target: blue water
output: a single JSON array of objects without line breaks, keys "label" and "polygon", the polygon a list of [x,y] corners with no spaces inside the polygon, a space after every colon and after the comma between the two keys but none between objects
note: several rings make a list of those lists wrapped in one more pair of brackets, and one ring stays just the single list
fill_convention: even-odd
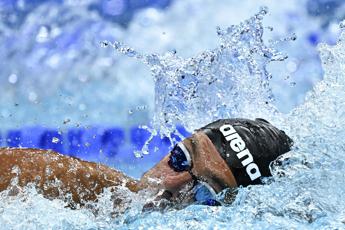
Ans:
[{"label": "blue water", "polygon": [[[0,194],[0,220],[2,229],[175,229],[263,229],[345,229],[345,163],[343,159],[345,144],[344,139],[345,111],[344,44],[345,34],[338,35],[342,28],[333,27],[330,18],[320,25],[309,18],[295,4],[272,3],[270,10],[256,7],[253,2],[246,1],[240,6],[251,11],[246,20],[237,15],[232,22],[219,28],[213,27],[213,36],[205,28],[205,16],[218,9],[218,15],[234,6],[204,0],[203,7],[196,0],[194,5],[180,1],[171,7],[163,17],[162,12],[150,9],[135,18],[128,34],[144,35],[130,38],[105,36],[115,26],[102,22],[100,26],[96,20],[87,23],[81,12],[76,10],[71,13],[79,16],[75,23],[87,24],[88,30],[98,33],[97,39],[90,35],[85,37],[85,41],[94,41],[97,46],[86,49],[78,47],[70,59],[75,61],[73,66],[59,56],[49,62],[56,53],[46,51],[38,60],[48,61],[40,64],[50,77],[61,67],[71,67],[76,76],[88,65],[93,69],[85,72],[92,83],[88,89],[97,93],[83,92],[98,99],[90,102],[81,96],[75,100],[70,94],[87,80],[83,77],[66,80],[67,68],[60,70],[50,87],[63,88],[63,96],[38,103],[37,110],[52,109],[52,114],[49,118],[35,115],[28,117],[34,121],[42,119],[42,123],[60,125],[66,118],[60,112],[71,103],[78,109],[67,115],[75,122],[91,123],[105,116],[104,123],[117,115],[117,122],[124,121],[126,125],[133,122],[110,108],[104,116],[93,112],[103,100],[108,107],[114,100],[114,107],[127,108],[118,99],[121,95],[121,90],[114,92],[110,89],[121,89],[125,86],[130,87],[125,94],[132,99],[127,103],[137,105],[142,96],[151,107],[150,111],[137,109],[138,113],[153,117],[151,131],[166,134],[176,131],[174,124],[179,123],[191,130],[220,117],[263,117],[288,133],[295,141],[295,148],[279,160],[280,164],[272,164],[273,178],[267,179],[266,184],[241,188],[233,204],[226,207],[212,207],[192,205],[182,210],[172,210],[164,212],[141,213],[141,208],[149,198],[145,193],[131,194],[124,188],[119,191],[120,195],[129,200],[129,209],[123,214],[115,218],[111,217],[112,204],[109,191],[105,191],[97,205],[100,213],[96,216],[88,209],[72,210],[64,208],[63,202],[59,200],[48,201],[29,186],[17,197],[9,196],[6,190]],[[15,43],[18,57],[11,57],[21,63],[32,61],[22,57],[39,55],[44,43],[31,53],[22,39]],[[188,21],[205,32],[200,36],[198,29],[184,33],[179,30],[179,35],[191,36],[190,43],[175,39],[172,31]],[[118,68],[123,68],[128,76],[133,76],[133,80],[126,80],[119,72],[118,83],[109,88],[109,79],[101,77]],[[275,14],[289,16],[291,31],[281,32],[285,27],[273,23]],[[1,116],[8,126],[26,123],[24,114],[13,117]],[[177,12],[187,7],[190,12],[194,12],[194,20],[178,19]],[[5,95],[4,103],[14,102],[21,91],[14,88]],[[29,86],[37,92],[47,86],[51,79]],[[306,31],[303,37],[296,40],[291,27]],[[23,98],[28,98],[33,103],[44,96],[23,93]],[[50,7],[44,6],[32,15],[33,25],[39,20],[35,15],[46,11]],[[152,47],[152,37],[158,37],[158,30],[163,42]],[[164,19],[177,19],[168,26],[160,25]],[[135,79],[142,83],[143,91],[135,90],[138,85],[133,83]],[[22,71],[34,77],[29,67],[24,65]],[[152,79],[145,78],[146,69],[151,69]],[[333,45],[319,44],[315,52],[316,39]],[[302,26],[297,27],[297,18],[305,19]],[[330,31],[334,37],[340,37],[338,43],[334,45]],[[88,117],[80,116],[80,111],[93,114]],[[4,104],[5,111],[18,110]],[[13,76],[7,84],[18,83]],[[109,40],[101,47],[98,41]],[[202,7],[206,13],[200,13],[197,7]],[[274,31],[279,31],[285,36],[277,36]],[[19,88],[28,86],[18,81]],[[66,23],[66,28],[75,28]],[[90,57],[91,51],[98,51]],[[150,91],[150,97],[143,96]],[[297,101],[295,96],[304,98]],[[77,52],[85,52],[84,57]],[[41,94],[50,94],[49,90]],[[137,64],[140,69],[133,69]],[[303,74],[305,79],[298,79]],[[129,56],[122,60],[121,56]],[[145,118],[139,121],[146,122]]]},{"label": "blue water", "polygon": [[[173,144],[190,135],[180,124],[177,128],[179,132],[179,136],[173,134],[165,136],[158,133],[153,136],[149,129],[142,127],[134,126],[124,130],[122,127],[90,126],[86,127],[70,128],[63,131],[53,128],[37,126],[27,127],[23,127],[20,129],[11,129],[4,132],[0,138],[0,147],[28,148],[36,148],[53,150],[63,154],[87,160],[102,163],[119,169],[129,175],[139,179],[142,173],[149,169],[165,156],[170,150]],[[150,141],[144,155],[142,150],[148,140]]]}]

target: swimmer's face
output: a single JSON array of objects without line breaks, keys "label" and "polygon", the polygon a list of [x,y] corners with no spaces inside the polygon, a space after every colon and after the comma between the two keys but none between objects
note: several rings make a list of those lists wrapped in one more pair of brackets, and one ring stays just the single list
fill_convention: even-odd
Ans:
[{"label": "swimmer's face", "polygon": [[[190,137],[183,140],[183,143],[191,155],[192,165],[191,173],[196,176],[196,178],[207,182],[217,193],[228,187],[237,187],[235,179],[231,171],[224,160],[222,158],[209,138],[203,132],[197,132]],[[193,180],[191,175],[188,171],[177,172],[169,166],[168,161],[169,161],[170,153],[162,159],[159,163],[146,173],[143,176],[140,183],[145,187],[153,188],[157,190],[166,190],[171,193],[173,197],[181,197],[193,188]],[[189,196],[182,198],[188,200]]]}]

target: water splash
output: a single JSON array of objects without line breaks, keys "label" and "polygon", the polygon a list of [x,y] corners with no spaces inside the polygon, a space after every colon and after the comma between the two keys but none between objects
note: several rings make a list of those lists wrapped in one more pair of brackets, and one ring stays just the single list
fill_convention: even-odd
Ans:
[{"label": "water splash", "polygon": [[[266,69],[267,64],[272,61],[284,61],[287,56],[266,45],[262,38],[264,30],[262,20],[268,9],[263,7],[255,16],[236,26],[232,26],[224,30],[218,28],[217,33],[220,39],[220,45],[215,50],[205,51],[194,57],[185,59],[181,57],[174,51],[161,55],[154,54],[150,55],[144,55],[118,42],[110,43],[106,41],[102,44],[111,44],[113,48],[126,55],[143,61],[149,65],[155,81],[155,110],[153,124],[153,128],[168,136],[176,131],[176,124],[181,124],[191,131],[214,120],[226,117],[238,117],[242,116],[252,118],[276,113],[277,111],[271,103],[274,99],[269,86],[269,80],[271,76]],[[259,111],[256,106],[260,107]]]},{"label": "water splash", "polygon": [[266,184],[241,188],[233,204],[228,207],[216,207],[190,206],[183,210],[170,212],[162,214],[154,213],[131,224],[130,227],[150,227],[155,228],[164,225],[165,228],[184,229],[207,229],[211,228],[226,229],[230,228],[239,229],[255,228],[262,229],[322,229],[326,228],[335,229],[343,229],[345,225],[345,214],[344,210],[345,204],[345,169],[344,153],[345,147],[345,133],[344,129],[345,121],[345,69],[344,65],[345,59],[345,32],[343,32],[335,46],[331,46],[323,44],[319,45],[320,55],[325,73],[324,79],[316,85],[307,95],[304,103],[287,115],[280,114],[280,118],[275,120],[275,125],[285,130],[295,140],[295,145],[292,151],[281,158],[270,166],[274,177],[266,179]]},{"label": "water splash", "polygon": [[[266,12],[261,12],[238,26],[233,26],[226,30],[218,30],[222,45],[213,50],[204,52],[193,58],[183,59],[174,52],[163,55],[142,55],[130,49],[125,49],[124,52],[145,61],[151,66],[156,82],[156,114],[154,126],[169,132],[173,129],[173,122],[179,122],[192,129],[220,117],[242,116],[252,118],[259,116],[265,117],[278,127],[284,129],[295,140],[295,148],[272,166],[273,177],[267,180],[267,184],[241,188],[233,204],[228,207],[209,207],[193,205],[182,210],[159,213],[140,214],[140,205],[145,199],[140,195],[132,195],[132,207],[123,215],[112,220],[109,216],[110,200],[98,203],[104,210],[97,218],[87,209],[73,210],[66,209],[60,200],[49,201],[27,187],[23,196],[9,198],[6,192],[0,193],[0,219],[3,227],[34,228],[38,226],[56,228],[81,228],[126,229],[151,228],[192,229],[229,228],[242,229],[255,228],[318,229],[328,227],[332,229],[343,229],[345,222],[345,187],[345,163],[343,159],[345,144],[344,126],[345,122],[345,70],[344,66],[345,34],[341,35],[340,40],[335,47],[320,45],[321,58],[325,72],[324,80],[317,84],[307,96],[305,103],[286,116],[282,115],[271,104],[273,99],[268,82],[270,77],[266,70],[266,64],[272,61],[284,59],[284,55],[267,46],[262,40],[262,17]],[[117,50],[125,47],[116,43]],[[105,199],[110,195],[105,191]]]},{"label": "water splash", "polygon": [[[262,0],[255,1],[245,0],[238,2],[203,0],[184,1],[176,0],[167,12],[153,9],[145,10],[138,14],[126,31],[105,20],[92,7],[96,0],[86,1],[46,1],[39,4],[32,3],[38,7],[30,9],[23,9],[26,16],[19,25],[13,27],[6,24],[4,20],[0,21],[0,55],[6,62],[1,65],[0,90],[4,93],[0,100],[3,105],[0,112],[0,121],[8,128],[40,123],[52,126],[60,126],[66,118],[63,112],[68,111],[71,122],[62,126],[75,126],[79,123],[87,125],[103,122],[125,126],[141,123],[146,124],[153,115],[153,83],[148,70],[139,62],[134,62],[128,59],[114,57],[110,49],[99,49],[99,41],[106,39],[124,41],[140,50],[162,53],[175,48],[180,56],[186,57],[218,45],[214,29],[218,25],[224,27],[230,23],[237,23],[253,14],[261,4],[269,4],[272,10],[265,20],[265,24],[276,28],[269,36],[284,36],[285,31],[297,31],[299,40],[295,43],[295,48],[288,47],[290,56],[294,57],[298,68],[289,75],[297,83],[295,87],[287,87],[290,81],[281,82],[279,74],[286,64],[279,65],[276,71],[271,69],[275,75],[271,82],[276,98],[276,103],[279,108],[284,108],[286,112],[303,97],[304,93],[320,75],[319,59],[314,55],[314,47],[308,46],[304,38],[317,29],[318,22],[307,17],[303,6],[305,1],[292,0],[287,3]],[[131,113],[120,112],[139,105],[146,105],[148,110]],[[143,86],[140,91],[126,79],[130,78],[135,82],[139,82]],[[6,20],[19,19],[14,11]],[[16,1],[19,8],[27,1]],[[126,98],[125,102],[117,98]],[[49,116],[45,116],[46,111],[49,111]]]}]

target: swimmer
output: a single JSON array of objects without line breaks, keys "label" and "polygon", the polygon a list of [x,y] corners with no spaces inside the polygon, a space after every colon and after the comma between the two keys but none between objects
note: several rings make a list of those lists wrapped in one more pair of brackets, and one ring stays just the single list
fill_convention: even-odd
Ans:
[{"label": "swimmer", "polygon": [[86,161],[47,150],[19,148],[0,148],[0,191],[7,190],[10,195],[16,195],[21,191],[22,187],[30,183],[34,184],[38,191],[49,199],[61,198],[68,201],[69,206],[73,208],[84,205],[91,201],[97,201],[98,196],[104,189],[109,188],[113,193],[114,199],[114,209],[122,210],[128,200],[118,190],[124,187],[134,193],[149,191],[153,194],[153,200],[143,207],[147,210],[165,208],[170,205],[178,204],[180,207],[194,203],[209,205],[221,205],[216,195],[226,189],[233,191],[240,186],[244,187],[250,185],[261,184],[263,178],[271,176],[269,165],[279,156],[289,151],[293,142],[284,132],[278,129],[265,120],[260,118],[253,120],[239,118],[237,119],[222,119],[209,124],[195,131],[193,135],[180,142],[158,163],[143,175],[139,181],[127,176],[121,172],[101,164]]}]

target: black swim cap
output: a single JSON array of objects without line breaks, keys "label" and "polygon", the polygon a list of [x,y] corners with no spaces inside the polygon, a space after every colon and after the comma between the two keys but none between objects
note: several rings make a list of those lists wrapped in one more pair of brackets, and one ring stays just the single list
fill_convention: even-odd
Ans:
[{"label": "black swim cap", "polygon": [[289,151],[293,143],[292,139],[286,135],[284,131],[278,129],[265,120],[260,118],[255,119],[255,121],[247,119],[238,118],[236,119],[221,119],[207,125],[196,131],[203,131],[210,139],[213,143],[223,159],[225,160],[232,172],[237,182],[238,186],[247,186],[251,184],[260,184],[262,177],[272,176],[268,165],[279,156]]}]

